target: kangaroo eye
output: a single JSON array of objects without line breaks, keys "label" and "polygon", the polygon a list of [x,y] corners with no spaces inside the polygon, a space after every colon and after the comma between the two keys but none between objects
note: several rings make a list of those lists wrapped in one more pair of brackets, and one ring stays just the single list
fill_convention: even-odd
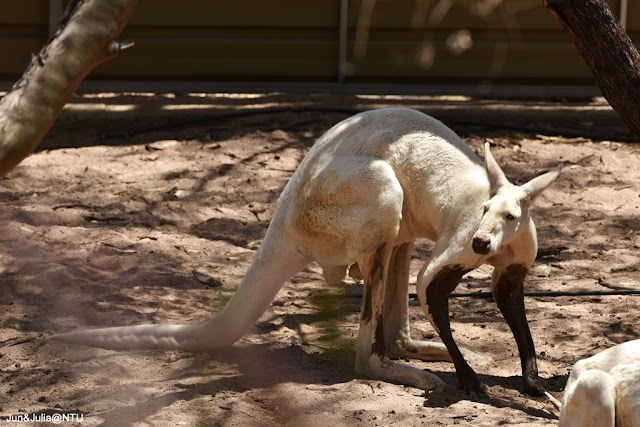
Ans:
[{"label": "kangaroo eye", "polygon": [[486,214],[489,208],[489,206],[488,205],[484,205],[483,208],[483,214]]},{"label": "kangaroo eye", "polygon": [[509,212],[506,216],[506,218],[508,221],[512,221],[515,220],[515,216],[510,213]]}]

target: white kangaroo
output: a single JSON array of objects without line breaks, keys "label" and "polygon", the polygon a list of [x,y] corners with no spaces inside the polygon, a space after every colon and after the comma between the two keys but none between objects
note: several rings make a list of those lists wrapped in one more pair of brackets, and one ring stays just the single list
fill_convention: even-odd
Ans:
[{"label": "white kangaroo", "polygon": [[588,358],[578,361],[572,370],[563,396],[563,400],[559,423],[559,427],[640,427],[640,340],[634,340],[617,345]]},{"label": "white kangaroo", "polygon": [[[420,112],[403,108],[393,108],[365,112],[344,120],[325,133],[313,146],[283,191],[268,231],[237,291],[222,311],[203,323],[191,325],[144,325],[79,331],[52,336],[55,340],[110,349],[180,349],[190,351],[205,351],[233,345],[268,308],[284,282],[314,260],[321,266],[327,281],[342,281],[349,266],[360,269],[364,283],[359,335],[357,340],[355,371],[361,375],[429,390],[442,389],[444,383],[435,375],[389,359],[407,358],[453,361],[460,384],[465,391],[483,394],[485,389],[463,356],[474,357],[474,353],[458,348],[451,334],[447,298],[465,273],[487,263],[495,266],[491,287],[498,305],[514,334],[520,354],[525,392],[541,396],[545,391],[539,384],[534,346],[525,314],[522,282],[537,254],[536,230],[529,209],[535,198],[556,180],[563,165],[520,186],[510,184],[485,144],[485,163],[450,129],[439,121]],[[412,340],[409,333],[408,312],[409,263],[415,238],[426,238],[435,242],[432,255],[418,275],[417,292],[422,309],[444,344]]]}]

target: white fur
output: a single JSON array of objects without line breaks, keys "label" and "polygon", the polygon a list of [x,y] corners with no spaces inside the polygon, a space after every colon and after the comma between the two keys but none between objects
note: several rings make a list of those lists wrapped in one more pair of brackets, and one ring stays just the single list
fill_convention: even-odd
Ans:
[{"label": "white fur", "polygon": [[[423,310],[429,319],[435,303],[426,301],[425,292],[438,271],[451,263],[471,270],[485,263],[495,265],[494,288],[504,269],[515,262],[528,268],[533,262],[537,248],[535,228],[528,211],[532,200],[558,176],[559,169],[542,176],[519,188],[509,183],[491,155],[487,144],[485,165],[456,134],[440,122],[420,112],[399,108],[364,112],[337,124],[315,143],[283,191],[267,234],[237,291],[222,312],[203,323],[195,325],[148,325],[80,331],[52,336],[56,340],[113,349],[136,349],[159,348],[199,351],[229,346],[242,336],[267,309],[284,282],[314,260],[321,265],[328,281],[340,281],[349,267],[352,275],[364,277],[364,295],[355,367],[359,374],[432,390],[444,385],[436,376],[400,363],[391,362],[387,357],[432,360],[454,360],[458,370],[460,356],[449,356],[460,352],[456,345],[415,341],[410,338],[407,313],[409,264],[414,239],[425,238],[435,241],[432,257],[419,274],[417,288]],[[486,253],[477,253],[471,248],[475,236],[486,244]],[[487,362],[485,358],[462,348],[462,354],[476,362]],[[512,220],[504,219],[507,214],[515,215]]]},{"label": "white fur", "polygon": [[574,366],[564,392],[559,427],[640,427],[640,340],[634,340],[615,346],[593,356],[579,361]]}]

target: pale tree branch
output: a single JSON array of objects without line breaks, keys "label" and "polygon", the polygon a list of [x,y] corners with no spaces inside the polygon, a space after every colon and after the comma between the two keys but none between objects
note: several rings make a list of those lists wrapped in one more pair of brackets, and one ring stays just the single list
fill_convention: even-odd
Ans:
[{"label": "pale tree branch", "polygon": [[7,95],[0,100],[0,176],[7,173],[36,148],[80,83],[95,66],[115,56],[131,44],[120,44],[116,40],[120,35],[136,5],[137,0],[74,0],[69,5],[60,23],[60,28],[39,53],[33,57],[31,63],[21,78]]}]

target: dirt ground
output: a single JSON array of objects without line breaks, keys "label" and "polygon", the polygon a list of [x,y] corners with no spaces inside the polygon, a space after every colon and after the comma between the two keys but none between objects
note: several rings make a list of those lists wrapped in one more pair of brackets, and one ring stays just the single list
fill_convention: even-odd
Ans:
[{"label": "dirt ground", "polygon": [[[22,413],[46,415],[75,414],[85,420],[63,424],[89,426],[492,426],[556,426],[557,412],[546,399],[521,395],[519,358],[513,339],[492,298],[460,297],[450,299],[452,322],[457,343],[493,358],[496,363],[475,367],[482,381],[489,386],[490,397],[472,398],[461,392],[446,395],[355,377],[352,369],[361,291],[356,282],[330,287],[323,283],[319,268],[313,264],[286,284],[269,310],[242,341],[227,351],[207,355],[164,351],[117,352],[70,346],[44,340],[51,334],[78,328],[170,322],[198,322],[221,308],[237,286],[264,234],[281,190],[314,140],[336,123],[359,110],[395,105],[414,107],[442,119],[479,151],[486,139],[494,145],[493,153],[512,182],[523,182],[563,161],[567,167],[558,182],[536,201],[535,213],[540,247],[537,263],[527,280],[527,291],[610,291],[614,288],[640,288],[640,146],[625,142],[630,138],[621,122],[603,100],[500,100],[457,97],[278,94],[224,95],[143,93],[76,95],[38,152],[0,181],[0,413],[5,420]],[[559,398],[573,362],[618,343],[640,337],[640,296],[635,295],[527,296],[526,304],[544,386]],[[491,269],[485,266],[465,276],[457,292],[487,291]],[[415,302],[410,307],[414,337],[437,338]],[[432,371],[451,384],[457,384],[452,364],[411,361],[411,365]],[[430,253],[428,241],[415,248],[412,279]]]}]

